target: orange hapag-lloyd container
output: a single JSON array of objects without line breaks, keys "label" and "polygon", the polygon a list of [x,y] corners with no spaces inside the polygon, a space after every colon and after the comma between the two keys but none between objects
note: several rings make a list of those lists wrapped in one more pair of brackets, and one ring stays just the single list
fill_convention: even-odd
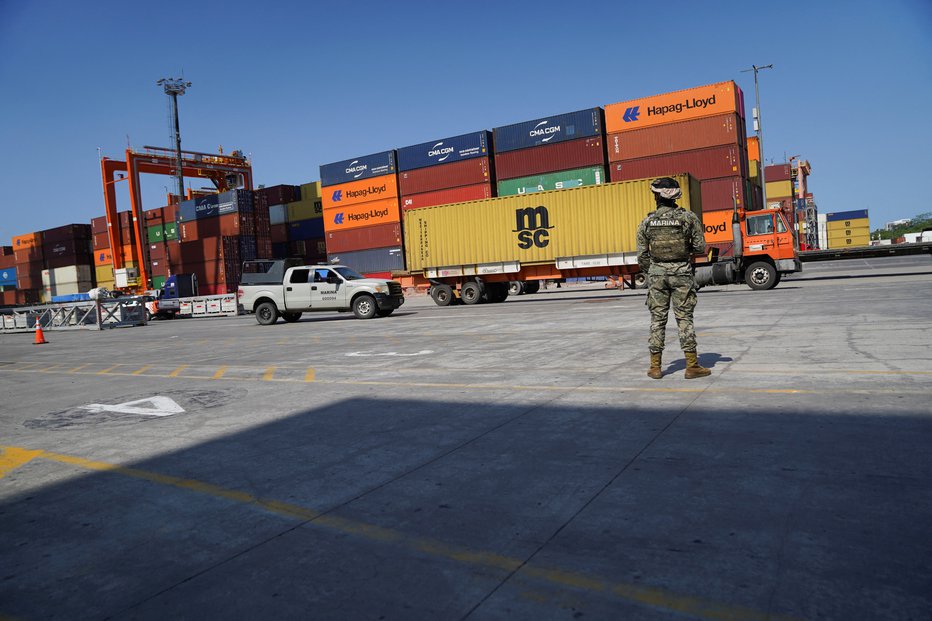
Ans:
[{"label": "orange hapag-lloyd container", "polygon": [[749,161],[760,161],[760,150],[758,138],[755,136],[749,136],[747,139],[748,153],[748,157]]},{"label": "orange hapag-lloyd container", "polygon": [[395,197],[397,203],[398,191],[397,177],[394,173],[381,176],[329,186],[323,190],[322,202],[324,209],[343,207],[383,200]]},{"label": "orange hapag-lloyd container", "polygon": [[705,231],[705,239],[707,243],[720,243],[733,241],[732,221],[733,217],[733,210],[722,210],[720,211],[703,211],[701,218],[703,222]]},{"label": "orange hapag-lloyd container", "polygon": [[353,205],[339,205],[329,209],[325,207],[323,215],[325,232],[341,231],[354,228],[399,222],[401,221],[399,199],[395,197]]},{"label": "orange hapag-lloyd container", "polygon": [[37,232],[35,233],[30,233],[12,237],[12,246],[14,249],[26,249],[41,246],[43,242],[41,232]]},{"label": "orange hapag-lloyd container", "polygon": [[704,117],[735,113],[744,119],[743,93],[733,80],[725,82],[612,104],[605,106],[605,125],[607,134],[632,130],[669,123]]}]

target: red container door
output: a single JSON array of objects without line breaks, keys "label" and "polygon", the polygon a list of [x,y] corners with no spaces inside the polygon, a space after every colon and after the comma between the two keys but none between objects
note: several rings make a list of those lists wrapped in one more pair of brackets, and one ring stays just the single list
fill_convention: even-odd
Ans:
[{"label": "red container door", "polygon": [[601,138],[585,138],[582,139],[495,154],[496,179],[502,180],[605,164],[604,144]]},{"label": "red container door", "polygon": [[405,196],[464,186],[488,183],[492,182],[490,163],[488,157],[483,157],[403,172],[398,174],[398,186],[400,194]]},{"label": "red container door", "polygon": [[402,211],[411,209],[491,198],[494,194],[492,186],[487,183],[479,184],[435,191],[412,195],[402,196]]}]

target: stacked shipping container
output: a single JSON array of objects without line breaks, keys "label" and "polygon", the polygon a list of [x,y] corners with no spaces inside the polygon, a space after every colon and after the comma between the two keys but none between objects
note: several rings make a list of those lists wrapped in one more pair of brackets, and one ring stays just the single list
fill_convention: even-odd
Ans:
[{"label": "stacked shipping container", "polygon": [[743,93],[733,81],[725,82],[606,106],[605,112],[611,181],[620,181],[671,175],[686,171],[701,181],[703,219],[706,226],[707,238],[724,255],[732,253],[732,238],[729,226],[722,227],[734,205],[748,209],[749,175]]},{"label": "stacked shipping container", "polygon": [[154,290],[162,288],[168,276],[176,272],[172,266],[177,264],[179,253],[178,245],[179,235],[179,228],[176,220],[178,209],[175,203],[167,206],[145,211],[144,216],[147,235],[147,251],[149,263],[149,272]]},{"label": "stacked shipping container", "polygon": [[115,234],[119,245],[116,249],[111,248],[106,215],[91,220],[91,226],[94,273],[97,286],[110,289],[116,287],[113,263],[114,253],[119,253],[124,268],[132,270],[138,267],[139,258],[135,243],[135,233],[132,224],[132,216],[130,210],[117,213],[117,220],[114,225],[117,229]]},{"label": "stacked shipping container", "polygon": [[398,180],[402,211],[429,206],[482,199],[494,196],[494,180],[491,158],[491,134],[485,130],[428,142],[399,149],[397,153],[399,174]]},{"label": "stacked shipping container", "polygon": [[394,150],[320,166],[324,225],[328,259],[339,262],[367,275],[388,276],[394,270],[404,269],[400,226],[401,222],[396,161],[396,154]]},{"label": "stacked shipping container", "polygon": [[825,214],[825,225],[828,249],[844,248],[848,247],[865,246],[870,244],[870,227],[868,210],[855,210]]},{"label": "stacked shipping container", "polygon": [[495,166],[498,196],[504,196],[598,184],[606,182],[605,169],[606,162],[603,113],[600,107],[494,128]]},{"label": "stacked shipping container", "polygon": [[780,164],[765,166],[765,184],[767,208],[781,211],[792,229],[797,230],[796,204],[793,180],[793,167],[789,162]]},{"label": "stacked shipping container", "polygon": [[87,224],[72,224],[43,231],[43,252],[46,268],[42,273],[42,279],[44,295],[43,299],[49,301],[55,296],[75,294],[85,292],[94,287],[94,277],[92,265],[92,249],[91,226]]}]

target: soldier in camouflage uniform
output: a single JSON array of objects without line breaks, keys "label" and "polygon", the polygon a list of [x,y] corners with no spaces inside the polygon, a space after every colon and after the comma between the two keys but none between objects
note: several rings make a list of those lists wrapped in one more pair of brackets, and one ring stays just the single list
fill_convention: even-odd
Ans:
[{"label": "soldier in camouflage uniform", "polygon": [[693,267],[691,263],[692,255],[705,253],[704,227],[696,215],[678,206],[675,201],[682,195],[679,185],[674,179],[667,177],[655,180],[651,185],[657,204],[657,210],[649,214],[641,223],[637,232],[637,244],[639,267],[648,276],[649,289],[646,303],[651,313],[649,348],[651,360],[648,376],[654,379],[662,378],[662,360],[669,309],[671,301],[678,327],[680,344],[687,361],[685,376],[689,379],[710,375],[711,371],[698,364],[696,337],[693,322],[693,314],[697,301]]}]

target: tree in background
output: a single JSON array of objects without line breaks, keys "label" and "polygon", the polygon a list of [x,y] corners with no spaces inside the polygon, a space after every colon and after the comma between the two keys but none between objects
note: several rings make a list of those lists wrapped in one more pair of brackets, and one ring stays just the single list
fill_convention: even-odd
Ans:
[{"label": "tree in background", "polygon": [[932,212],[925,212],[917,215],[911,219],[908,223],[895,226],[890,230],[877,230],[873,232],[872,237],[876,239],[894,239],[909,233],[921,232],[928,229],[932,229]]}]

